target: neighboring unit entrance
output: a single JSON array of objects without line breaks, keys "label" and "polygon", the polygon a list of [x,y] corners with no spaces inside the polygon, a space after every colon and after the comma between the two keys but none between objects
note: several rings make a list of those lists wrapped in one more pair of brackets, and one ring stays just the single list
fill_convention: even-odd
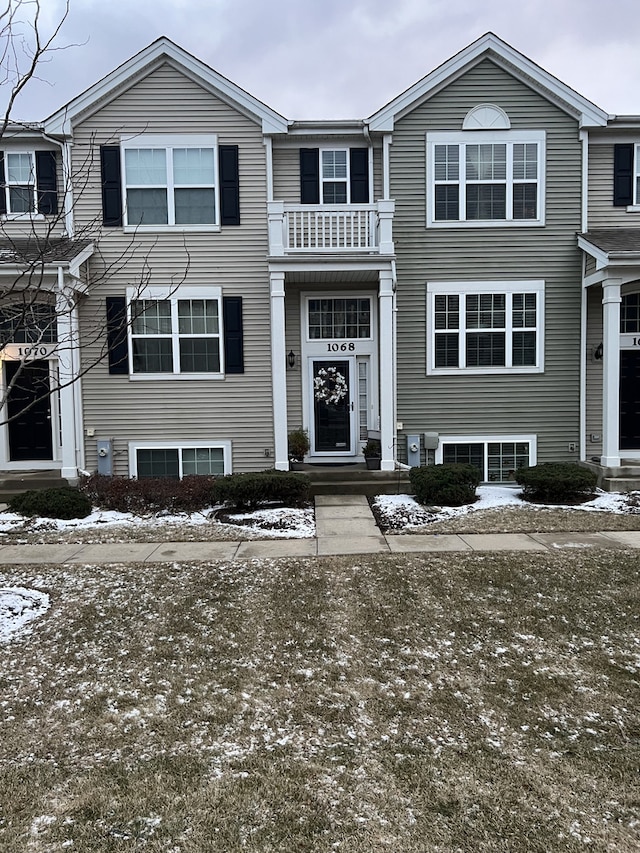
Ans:
[{"label": "neighboring unit entrance", "polygon": [[353,438],[352,421],[353,403],[351,397],[351,380],[350,369],[351,365],[349,360],[331,360],[313,360],[313,387],[314,409],[313,453],[353,453]]},{"label": "neighboring unit entrance", "polygon": [[9,391],[7,401],[9,452],[10,461],[41,460],[49,460],[53,459],[49,362],[44,359],[27,363],[12,361],[5,361],[5,387],[9,387],[15,379],[15,386]]},{"label": "neighboring unit entrance", "polygon": [[621,350],[620,355],[620,450],[640,450],[640,352],[635,350]]}]

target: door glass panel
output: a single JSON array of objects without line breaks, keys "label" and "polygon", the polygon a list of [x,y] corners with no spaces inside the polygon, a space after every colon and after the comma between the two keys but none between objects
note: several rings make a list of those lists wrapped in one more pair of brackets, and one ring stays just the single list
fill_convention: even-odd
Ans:
[{"label": "door glass panel", "polygon": [[350,401],[349,386],[350,378],[348,361],[313,361],[313,383],[315,452],[324,452],[347,453],[351,451]]}]

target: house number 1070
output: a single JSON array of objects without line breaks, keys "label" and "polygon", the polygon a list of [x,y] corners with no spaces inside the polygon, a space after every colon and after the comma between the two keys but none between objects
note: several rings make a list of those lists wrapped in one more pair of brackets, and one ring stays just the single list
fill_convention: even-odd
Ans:
[{"label": "house number 1070", "polygon": [[338,352],[355,351],[355,343],[351,342],[349,343],[344,343],[340,344],[336,343],[328,343],[327,346],[328,351],[333,352]]}]

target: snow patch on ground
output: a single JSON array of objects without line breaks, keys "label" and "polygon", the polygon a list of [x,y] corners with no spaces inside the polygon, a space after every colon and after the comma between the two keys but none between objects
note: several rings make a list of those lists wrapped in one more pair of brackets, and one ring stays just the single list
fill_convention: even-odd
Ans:
[{"label": "snow patch on ground", "polygon": [[30,622],[44,614],[49,607],[49,596],[45,593],[32,589],[21,587],[0,587],[0,643],[7,642],[27,627]]}]

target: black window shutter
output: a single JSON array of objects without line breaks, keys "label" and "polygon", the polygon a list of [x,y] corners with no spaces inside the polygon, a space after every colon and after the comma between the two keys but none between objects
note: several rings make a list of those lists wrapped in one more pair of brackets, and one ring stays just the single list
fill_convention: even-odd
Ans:
[{"label": "black window shutter", "polygon": [[4,152],[0,151],[0,215],[7,214],[5,185],[6,180],[5,176],[4,159]]},{"label": "black window shutter", "polygon": [[58,213],[57,179],[56,168],[56,151],[35,151],[38,212],[44,215],[54,215]]},{"label": "black window shutter", "polygon": [[633,188],[634,144],[615,144],[614,149],[614,206],[625,206],[633,204]]},{"label": "black window shutter", "polygon": [[111,145],[102,145],[100,148],[103,215],[103,225],[109,227],[116,227],[123,225],[122,214],[120,147]]},{"label": "black window shutter", "polygon": [[224,352],[225,356],[225,374],[240,374],[244,372],[243,331],[242,306],[242,297],[223,297]]},{"label": "black window shutter", "polygon": [[350,148],[350,197],[351,203],[358,204],[368,204],[370,200],[369,185],[368,148]]},{"label": "black window shutter", "polygon": [[113,375],[129,375],[127,331],[127,322],[126,301],[125,297],[106,297],[108,360],[109,373]]},{"label": "black window shutter", "polygon": [[319,149],[300,149],[300,171],[301,193],[301,203],[306,204],[318,204],[320,201],[320,180],[319,157]]},{"label": "black window shutter", "polygon": [[238,163],[238,145],[233,145],[219,146],[219,169],[221,212],[221,226],[240,226],[239,174]]}]

